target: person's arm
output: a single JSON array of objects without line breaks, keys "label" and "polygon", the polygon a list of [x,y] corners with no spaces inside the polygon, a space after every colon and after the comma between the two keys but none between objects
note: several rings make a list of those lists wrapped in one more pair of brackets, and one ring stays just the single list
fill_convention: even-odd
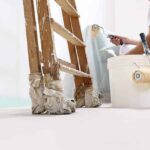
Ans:
[{"label": "person's arm", "polygon": [[128,38],[126,42],[123,44],[125,44],[138,45],[139,43],[139,41],[138,40],[130,39]]},{"label": "person's arm", "polygon": [[125,37],[116,35],[110,35],[111,38],[110,39],[112,43],[118,46],[119,45],[121,45],[121,43],[125,44],[138,45],[139,41]]},{"label": "person's arm", "polygon": [[130,51],[125,54],[126,55],[130,55],[139,54],[143,54],[144,52],[143,47],[141,42],[139,42],[136,47],[130,50]]},{"label": "person's arm", "polygon": [[[139,54],[143,54],[144,52],[144,50],[141,42],[139,42],[136,47],[132,49],[127,53],[125,54],[128,55]],[[150,31],[146,37],[149,47],[150,47]]]}]

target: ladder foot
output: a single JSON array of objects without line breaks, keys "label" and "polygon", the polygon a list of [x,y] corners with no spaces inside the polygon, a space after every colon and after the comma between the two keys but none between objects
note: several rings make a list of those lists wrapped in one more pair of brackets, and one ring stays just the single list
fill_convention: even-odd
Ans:
[{"label": "ladder foot", "polygon": [[29,79],[30,85],[29,94],[31,98],[32,102],[32,114],[42,114],[40,113],[44,112],[45,109],[44,104],[44,98],[43,93],[44,89],[43,78],[41,73],[33,73],[29,75]]},{"label": "ladder foot", "polygon": [[102,99],[101,95],[96,93],[93,89],[94,88],[89,87],[91,88],[85,88],[83,85],[81,86],[76,90],[75,94],[76,104],[77,102],[76,107],[79,108],[84,107],[89,108],[93,108],[98,107],[102,105]]},{"label": "ladder foot", "polygon": [[[41,73],[35,73],[29,75],[30,87],[30,95],[32,102],[32,114],[53,114],[57,115],[70,114],[75,112],[76,108],[76,104],[74,100],[65,100],[65,98],[63,96],[63,89],[62,84],[60,80],[50,80],[49,76],[47,75],[44,77],[47,78],[43,80],[43,77]],[[46,81],[46,85],[49,87],[44,87],[44,81]],[[50,83],[47,83],[48,82]]]},{"label": "ladder foot", "polygon": [[60,80],[54,80],[49,83],[49,87],[45,87],[44,92],[45,98],[44,107],[45,105],[45,110],[44,114],[53,114],[58,115],[69,114],[74,113],[76,108],[76,104],[75,101],[71,100],[66,100],[63,95],[63,93],[62,84]]},{"label": "ladder foot", "polygon": [[90,88],[86,88],[85,93],[85,106],[88,108],[93,107],[97,107],[101,105],[102,105],[102,100],[100,94],[99,94],[95,91],[94,90],[92,87],[88,87]]}]

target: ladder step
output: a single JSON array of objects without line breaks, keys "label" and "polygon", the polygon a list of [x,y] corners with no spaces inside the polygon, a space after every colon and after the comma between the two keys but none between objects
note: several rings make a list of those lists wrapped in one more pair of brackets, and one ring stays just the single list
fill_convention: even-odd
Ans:
[{"label": "ladder step", "polygon": [[60,64],[60,70],[67,73],[74,75],[79,76],[81,77],[92,78],[91,75],[77,70],[69,67],[65,65]]},{"label": "ladder step", "polygon": [[54,20],[53,18],[50,18],[51,23],[53,30],[61,36],[65,38],[67,40],[74,45],[82,47],[85,47],[85,45],[83,41],[82,41],[78,38],[72,33],[68,30],[55,21]]},{"label": "ladder step", "polygon": [[59,62],[61,67],[61,71],[71,74],[78,76],[91,78],[92,77],[88,74],[80,71],[76,69],[76,65],[72,64],[61,59],[58,59]]},{"label": "ladder step", "polygon": [[61,59],[58,59],[59,63],[63,65],[67,66],[73,69],[76,69],[76,65],[70,63]]},{"label": "ladder step", "polygon": [[79,17],[79,15],[76,10],[68,1],[69,0],[55,0],[58,5],[60,5],[61,8],[70,16],[75,17]]}]

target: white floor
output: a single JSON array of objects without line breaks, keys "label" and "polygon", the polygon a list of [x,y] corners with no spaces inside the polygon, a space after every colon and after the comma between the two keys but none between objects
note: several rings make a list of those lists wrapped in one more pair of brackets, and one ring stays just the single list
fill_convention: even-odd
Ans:
[{"label": "white floor", "polygon": [[61,116],[34,116],[30,114],[30,109],[22,109],[0,110],[0,150],[58,150],[150,150],[150,109],[145,110],[127,109],[117,109],[102,107],[104,108],[88,109],[77,109],[77,112],[71,115]]}]

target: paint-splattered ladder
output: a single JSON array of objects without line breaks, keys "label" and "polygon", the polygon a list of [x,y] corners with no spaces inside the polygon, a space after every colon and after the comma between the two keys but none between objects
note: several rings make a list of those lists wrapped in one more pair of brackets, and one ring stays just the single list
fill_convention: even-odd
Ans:
[{"label": "paint-splattered ladder", "polygon": [[[37,9],[35,9],[34,0],[24,0],[24,9],[26,21],[27,38],[28,44],[29,59],[30,65],[30,69],[31,73],[42,72],[46,74],[50,73],[51,65],[50,67],[51,60],[52,62],[51,57],[52,55],[56,55],[53,37],[53,32],[55,32],[67,40],[71,62],[71,63],[67,62],[56,57],[57,60],[60,64],[60,71],[62,71],[73,74],[74,76],[76,89],[77,89],[81,86],[84,86],[85,88],[89,87],[93,87],[92,83],[92,79],[90,75],[89,68],[87,60],[85,47],[82,36],[81,31],[81,29],[79,21],[79,15],[76,8],[75,0],[55,0],[56,3],[61,7],[64,23],[64,27],[55,21],[52,17],[50,13],[50,5],[48,1],[49,0],[36,0],[37,5]],[[41,68],[41,62],[39,58],[39,52],[37,36],[37,29],[39,29],[40,33],[41,44],[43,60],[43,65]],[[36,23],[35,14],[37,12],[38,19],[38,23]],[[34,28],[38,26],[39,24],[39,28]]]}]

